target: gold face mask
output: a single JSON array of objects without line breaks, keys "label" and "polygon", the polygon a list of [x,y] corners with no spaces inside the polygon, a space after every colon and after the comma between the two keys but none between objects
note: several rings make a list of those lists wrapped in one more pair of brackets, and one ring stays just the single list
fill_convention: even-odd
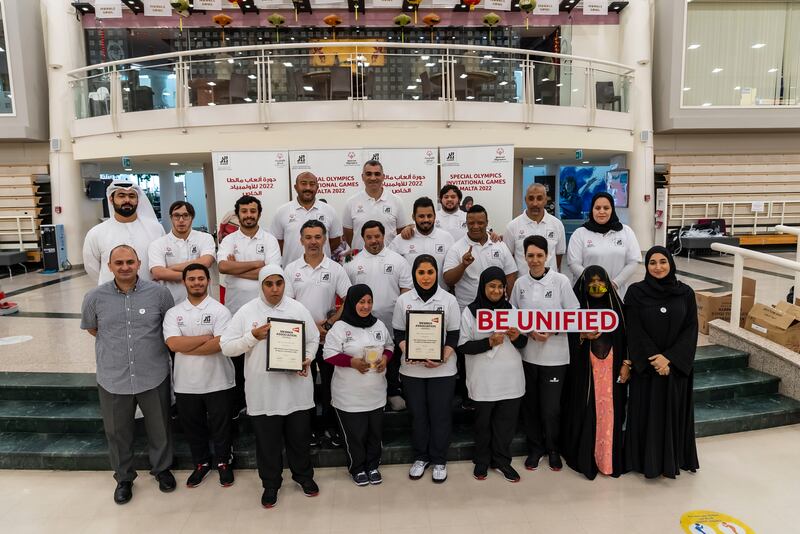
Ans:
[{"label": "gold face mask", "polygon": [[599,297],[605,295],[608,291],[607,285],[603,282],[593,282],[588,287],[588,291],[589,295],[595,297]]}]

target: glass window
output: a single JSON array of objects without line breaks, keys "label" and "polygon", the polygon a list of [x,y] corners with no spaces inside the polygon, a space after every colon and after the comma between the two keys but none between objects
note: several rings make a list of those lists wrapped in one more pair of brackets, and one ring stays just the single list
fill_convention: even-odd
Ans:
[{"label": "glass window", "polygon": [[4,6],[2,0],[0,0],[0,114],[10,114],[14,113],[10,71],[8,57],[9,55],[5,38],[6,34],[5,27]]},{"label": "glass window", "polygon": [[798,105],[798,79],[800,75],[800,0],[742,2],[711,0],[695,0],[687,5],[686,39],[684,54],[684,81],[682,91],[682,102],[684,107],[755,106]]}]

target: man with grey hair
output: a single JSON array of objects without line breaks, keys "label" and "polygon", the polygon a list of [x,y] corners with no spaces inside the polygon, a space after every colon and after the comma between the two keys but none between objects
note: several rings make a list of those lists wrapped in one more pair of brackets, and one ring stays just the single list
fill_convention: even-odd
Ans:
[{"label": "man with grey hair", "polygon": [[110,461],[117,484],[114,494],[116,504],[126,504],[132,497],[132,484],[136,476],[133,447],[135,427],[134,415],[137,405],[142,409],[148,439],[151,473],[156,479],[162,492],[172,492],[177,484],[169,469],[173,459],[173,447],[169,424],[170,394],[170,355],[163,339],[162,326],[165,314],[173,305],[173,299],[168,289],[158,283],[142,279],[138,274],[141,264],[135,249],[129,245],[118,245],[109,251],[108,268],[113,277],[111,281],[101,284],[87,293],[82,304],[81,327],[95,337],[96,371],[100,405],[109,451]]},{"label": "man with grey hair", "polygon": [[559,271],[562,258],[566,250],[566,242],[564,225],[560,220],[546,211],[545,207],[547,203],[547,191],[544,185],[540,183],[533,183],[527,188],[525,196],[526,210],[509,223],[503,237],[503,242],[507,245],[517,264],[521,276],[529,270],[525,258],[523,243],[526,237],[533,235],[539,235],[547,239],[549,252],[546,267]]}]

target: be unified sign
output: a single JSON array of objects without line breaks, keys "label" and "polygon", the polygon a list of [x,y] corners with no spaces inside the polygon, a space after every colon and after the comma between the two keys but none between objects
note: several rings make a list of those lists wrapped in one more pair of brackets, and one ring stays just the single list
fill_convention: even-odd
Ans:
[{"label": "be unified sign", "polygon": [[577,310],[573,309],[500,309],[496,310],[480,309],[476,313],[477,331],[483,333],[491,333],[515,328],[523,333],[534,332],[546,333],[563,332],[613,332],[619,326],[619,316],[614,310],[608,309]]}]

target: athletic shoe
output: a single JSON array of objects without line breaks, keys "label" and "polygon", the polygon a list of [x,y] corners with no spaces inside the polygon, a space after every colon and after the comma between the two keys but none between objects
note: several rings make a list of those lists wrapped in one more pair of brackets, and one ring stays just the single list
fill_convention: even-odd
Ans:
[{"label": "athletic shoe", "polygon": [[446,465],[440,464],[434,464],[432,472],[432,478],[434,483],[443,483],[447,478],[447,469]]},{"label": "athletic shoe", "polygon": [[503,466],[495,467],[495,470],[501,474],[506,480],[510,482],[515,483],[520,481],[520,476],[518,472],[514,468],[509,465]]},{"label": "athletic shoe", "polygon": [[524,464],[526,469],[532,471],[537,469],[541,456],[537,454],[529,454],[526,459]]},{"label": "athletic shoe", "polygon": [[341,436],[339,432],[335,430],[330,430],[326,432],[329,439],[330,445],[335,448],[339,448],[343,446],[343,441]]},{"label": "athletic shoe", "polygon": [[310,447],[317,447],[320,445],[320,441],[317,436],[316,432],[312,432],[309,444]]},{"label": "athletic shoe", "polygon": [[306,497],[314,497],[318,495],[320,490],[318,486],[313,479],[302,482],[295,481],[301,488],[303,492]]},{"label": "athletic shoe", "polygon": [[473,477],[477,480],[484,480],[487,478],[488,470],[487,466],[482,464],[475,464],[473,472]]},{"label": "athletic shoe", "polygon": [[402,411],[406,409],[406,402],[400,395],[395,395],[388,397],[388,403],[391,410],[396,412],[398,411]]},{"label": "athletic shoe", "polygon": [[278,493],[279,490],[276,488],[265,488],[261,498],[261,503],[264,508],[271,508],[275,507],[277,503]]},{"label": "athletic shoe", "polygon": [[382,477],[378,469],[374,469],[369,471],[368,476],[369,483],[372,485],[378,485],[382,483]]},{"label": "athletic shoe", "polygon": [[209,463],[204,463],[202,464],[197,464],[195,468],[187,479],[186,484],[187,487],[192,488],[199,486],[202,482],[207,474],[210,472],[211,468]]},{"label": "athletic shoe", "polygon": [[419,480],[423,476],[425,471],[429,464],[430,463],[426,461],[418,460],[411,465],[409,472],[409,478],[413,480]]},{"label": "athletic shoe", "polygon": [[549,456],[549,461],[550,469],[554,471],[560,471],[563,467],[562,461],[559,453],[555,452],[550,452],[548,456]]},{"label": "athletic shoe", "polygon": [[219,463],[217,467],[219,476],[219,482],[222,487],[231,487],[234,483],[234,475],[233,471],[229,465],[224,463]]},{"label": "athletic shoe", "polygon": [[351,475],[354,482],[357,486],[367,486],[370,482],[366,472],[363,471],[356,474]]}]

